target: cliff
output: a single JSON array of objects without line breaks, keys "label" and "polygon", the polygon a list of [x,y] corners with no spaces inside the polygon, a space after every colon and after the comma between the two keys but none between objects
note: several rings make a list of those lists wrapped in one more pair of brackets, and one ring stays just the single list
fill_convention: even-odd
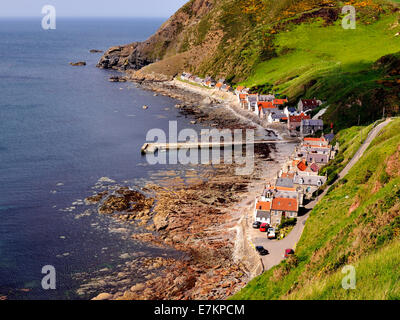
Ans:
[{"label": "cliff", "polygon": [[[214,7],[215,1],[211,0],[191,0],[162,25],[158,31],[147,40],[143,42],[136,42],[126,45],[113,47],[106,51],[98,63],[98,67],[105,68],[112,68],[122,70],[138,70],[152,63],[177,56],[188,51],[189,47],[185,47],[185,42],[188,36],[202,20]],[[185,66],[181,63],[173,72],[177,73]],[[164,70],[159,73],[165,73],[169,70]]]}]

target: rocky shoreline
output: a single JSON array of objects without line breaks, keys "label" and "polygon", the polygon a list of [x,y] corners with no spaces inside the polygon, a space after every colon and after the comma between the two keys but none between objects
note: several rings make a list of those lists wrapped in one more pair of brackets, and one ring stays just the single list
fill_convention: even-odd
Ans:
[{"label": "rocky shoreline", "polygon": [[[131,288],[111,294],[103,293],[94,298],[98,300],[106,299],[149,300],[219,300],[228,298],[245,286],[248,281],[262,270],[260,260],[254,250],[248,249],[238,257],[237,247],[248,247],[247,240],[241,231],[243,215],[234,213],[234,207],[251,197],[247,190],[255,183],[263,185],[264,169],[275,160],[270,158],[272,146],[255,147],[255,171],[247,176],[235,176],[235,165],[218,165],[208,172],[204,180],[181,186],[176,186],[172,183],[168,187],[157,185],[147,185],[144,189],[146,194],[126,188],[117,190],[112,193],[103,192],[85,200],[89,203],[98,205],[98,214],[107,214],[117,219],[143,227],[147,231],[131,236],[135,240],[139,240],[158,246],[177,249],[185,254],[185,259],[171,259],[162,257],[148,261],[151,265],[154,272]],[[137,82],[140,87],[182,101],[175,106],[183,114],[195,119],[193,122],[220,129],[259,129],[266,136],[278,139],[277,130],[262,130],[262,124],[237,112],[227,112],[232,102],[200,92],[190,90],[170,81],[137,80],[127,76],[126,80]]]}]

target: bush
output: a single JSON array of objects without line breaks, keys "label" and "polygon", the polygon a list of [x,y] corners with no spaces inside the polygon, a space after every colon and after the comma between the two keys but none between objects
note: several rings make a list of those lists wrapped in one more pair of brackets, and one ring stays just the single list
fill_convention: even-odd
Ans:
[{"label": "bush", "polygon": [[337,172],[333,172],[331,173],[330,173],[328,177],[327,182],[328,185],[332,185],[338,178],[339,176]]},{"label": "bush", "polygon": [[278,229],[282,229],[286,227],[293,226],[295,226],[297,223],[297,218],[294,218],[288,219],[285,217],[283,217],[282,220],[281,224],[279,225]]}]

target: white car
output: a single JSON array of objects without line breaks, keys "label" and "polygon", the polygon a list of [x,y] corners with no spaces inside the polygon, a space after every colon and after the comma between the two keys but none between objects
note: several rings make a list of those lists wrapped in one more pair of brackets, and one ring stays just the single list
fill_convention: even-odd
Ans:
[{"label": "white car", "polygon": [[274,228],[269,228],[268,231],[268,239],[275,239],[276,237],[276,233]]}]

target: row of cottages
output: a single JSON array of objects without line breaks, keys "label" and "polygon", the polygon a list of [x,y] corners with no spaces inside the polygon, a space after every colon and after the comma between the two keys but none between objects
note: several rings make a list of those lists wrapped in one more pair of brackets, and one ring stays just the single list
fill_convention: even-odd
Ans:
[{"label": "row of cottages", "polygon": [[281,171],[278,175],[277,185],[292,187],[296,189],[303,197],[308,199],[321,187],[327,182],[327,176],[320,176],[319,172],[321,168],[334,158],[336,151],[336,147],[334,148],[330,145],[330,141],[324,137],[319,138],[304,138],[302,143],[295,151],[293,160],[289,161],[286,167],[284,167],[285,172]]},{"label": "row of cottages", "polygon": [[289,161],[287,166],[286,167],[287,172],[292,172],[300,174],[314,175],[318,175],[319,172],[322,166],[315,163],[309,163],[304,159],[296,159]]},{"label": "row of cottages", "polygon": [[300,113],[300,115],[289,115],[288,120],[288,129],[291,130],[297,130],[301,128],[302,122],[304,120],[310,120],[311,118],[310,116],[305,114],[306,113]]},{"label": "row of cottages", "polygon": [[297,157],[306,159],[307,163],[315,163],[321,165],[325,165],[336,156],[336,150],[330,145],[328,140],[324,136],[320,138],[305,138],[300,146],[296,150]]},{"label": "row of cottages", "polygon": [[308,199],[320,188],[325,184],[327,180],[327,176],[321,176],[314,172],[307,172],[302,170],[294,172],[287,172],[283,173],[277,180],[276,185],[281,187],[290,188],[294,189],[298,193],[299,205],[302,206],[305,198]]},{"label": "row of cottages", "polygon": [[[304,205],[304,199],[310,199],[313,194],[327,182],[327,177],[319,175],[320,168],[325,164],[325,161],[320,163],[316,162],[315,159],[300,157],[300,159],[293,159],[279,172],[274,186],[267,185],[262,195],[255,200],[254,209],[254,219],[256,222],[267,223],[274,227],[279,226],[283,217],[288,218],[298,218],[299,208]],[[307,152],[311,154],[322,152],[323,153],[332,148],[328,139],[322,137],[320,138],[305,138],[303,142],[294,155],[294,158],[299,158],[298,152]]]},{"label": "row of cottages", "polygon": [[199,77],[186,72],[183,72],[181,76],[181,80],[187,81],[204,86],[209,88],[213,88],[217,89],[221,91],[228,92],[232,91],[232,90],[231,86],[225,83],[225,79],[221,79],[217,81],[216,81],[211,77],[207,76],[207,77],[203,79]]},{"label": "row of cottages", "polygon": [[238,86],[235,90],[235,92],[234,90],[235,95],[239,97],[240,94],[248,94],[249,90],[250,89],[243,86]]},{"label": "row of cottages", "polygon": [[280,108],[284,106],[288,101],[287,99],[277,99],[272,95],[264,95],[243,93],[239,93],[238,96],[239,102],[241,107],[255,114],[262,119],[267,119],[269,123],[279,122],[283,121],[287,121],[287,116]]},{"label": "row of cottages", "polygon": [[226,92],[230,92],[232,89],[230,85],[229,87],[229,85],[222,82],[218,82],[215,86],[215,88],[221,91]]},{"label": "row of cottages", "polygon": [[258,222],[271,224],[270,225],[276,227],[282,222],[282,217],[295,218],[298,216],[299,208],[298,192],[293,188],[289,188],[267,185],[261,197],[255,200],[254,220]]}]

